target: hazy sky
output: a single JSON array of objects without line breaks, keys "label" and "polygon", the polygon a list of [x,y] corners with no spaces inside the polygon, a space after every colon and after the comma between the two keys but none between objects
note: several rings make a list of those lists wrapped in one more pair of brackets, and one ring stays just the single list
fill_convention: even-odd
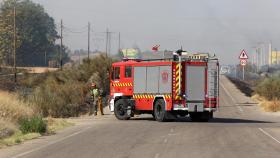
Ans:
[{"label": "hazy sky", "polygon": [[[238,63],[237,57],[242,49],[247,49],[249,56],[253,53],[252,48],[261,42],[267,42],[272,41],[275,47],[280,47],[280,16],[279,12],[280,4],[280,0],[33,0],[43,5],[48,13],[55,18],[57,25],[62,18],[67,28],[65,32],[65,43],[72,49],[87,48],[86,26],[89,20],[92,24],[94,33],[91,41],[93,49],[105,50],[105,38],[104,33],[107,27],[116,34],[112,34],[112,52],[115,52],[117,47],[117,32],[121,32],[122,47],[131,47],[136,44],[143,50],[150,50],[153,45],[160,44],[162,49],[176,50],[182,46],[186,50],[195,52],[199,51],[215,53],[222,59],[222,63]],[[85,32],[83,33],[72,33],[70,32]]]}]

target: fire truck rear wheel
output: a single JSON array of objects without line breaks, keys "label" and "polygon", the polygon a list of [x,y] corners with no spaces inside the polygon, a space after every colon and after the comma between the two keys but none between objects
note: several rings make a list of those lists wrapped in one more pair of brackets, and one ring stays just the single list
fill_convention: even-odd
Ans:
[{"label": "fire truck rear wheel", "polygon": [[154,107],[154,116],[156,121],[162,122],[167,121],[167,113],[165,109],[165,103],[163,99],[159,99],[157,100],[156,101]]},{"label": "fire truck rear wheel", "polygon": [[130,117],[127,113],[128,102],[123,99],[119,99],[121,100],[116,101],[114,109],[114,113],[117,119],[122,120],[126,120],[130,119]]}]

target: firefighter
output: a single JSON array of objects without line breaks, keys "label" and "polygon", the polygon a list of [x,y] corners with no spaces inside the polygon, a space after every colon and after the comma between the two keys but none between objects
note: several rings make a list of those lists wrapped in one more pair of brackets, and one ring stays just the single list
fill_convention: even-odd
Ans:
[{"label": "firefighter", "polygon": [[97,114],[98,106],[99,90],[94,82],[93,84],[92,82],[90,89],[91,100],[90,107],[90,115],[94,114],[95,117]]}]

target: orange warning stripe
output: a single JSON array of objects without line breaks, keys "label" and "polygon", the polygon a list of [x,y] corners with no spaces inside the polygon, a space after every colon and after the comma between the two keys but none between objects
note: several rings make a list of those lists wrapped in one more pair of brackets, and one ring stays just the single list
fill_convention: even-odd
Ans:
[{"label": "orange warning stripe", "polygon": [[[136,94],[132,96],[134,97],[132,98],[137,99],[153,99],[157,96],[159,95],[149,94]],[[169,93],[168,95],[164,95],[165,99],[170,99],[171,97],[171,96]]]},{"label": "orange warning stripe", "polygon": [[113,86],[116,87],[130,87],[134,85],[131,83],[113,83]]},{"label": "orange warning stripe", "polygon": [[[177,65],[176,63],[175,76],[175,89],[176,95],[173,97],[177,100],[180,100],[182,98],[179,96],[180,92],[179,85],[182,83],[179,82],[179,78],[182,77],[182,76],[178,75],[181,73],[178,72],[182,71],[180,69],[180,63],[178,63]],[[182,75],[182,73],[180,74]]]}]

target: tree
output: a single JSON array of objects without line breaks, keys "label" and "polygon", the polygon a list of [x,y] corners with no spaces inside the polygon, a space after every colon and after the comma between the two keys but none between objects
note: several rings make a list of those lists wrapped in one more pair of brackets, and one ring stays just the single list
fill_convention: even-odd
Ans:
[{"label": "tree", "polygon": [[[13,11],[12,6],[13,4],[10,0],[9,2],[5,2],[5,5],[2,6],[0,12],[0,61],[1,63],[6,65],[11,63],[10,59],[12,58],[12,53],[13,47],[12,49],[13,35]],[[17,43],[18,46],[21,44]],[[8,7],[9,5],[9,9]]]},{"label": "tree", "polygon": [[[57,47],[60,47],[54,43],[59,38],[54,20],[54,19],[47,14],[42,6],[38,4],[36,4],[29,0],[16,0],[16,8],[17,12],[16,19],[17,45],[17,64],[23,66],[43,66],[45,63],[45,54],[47,54],[47,58],[55,57],[55,60],[58,60],[58,51]],[[0,10],[0,60],[5,64],[12,64],[11,60],[12,56],[13,30],[13,8],[15,4],[15,0],[5,0]],[[67,48],[63,45],[64,49],[63,56],[65,56]]]}]

